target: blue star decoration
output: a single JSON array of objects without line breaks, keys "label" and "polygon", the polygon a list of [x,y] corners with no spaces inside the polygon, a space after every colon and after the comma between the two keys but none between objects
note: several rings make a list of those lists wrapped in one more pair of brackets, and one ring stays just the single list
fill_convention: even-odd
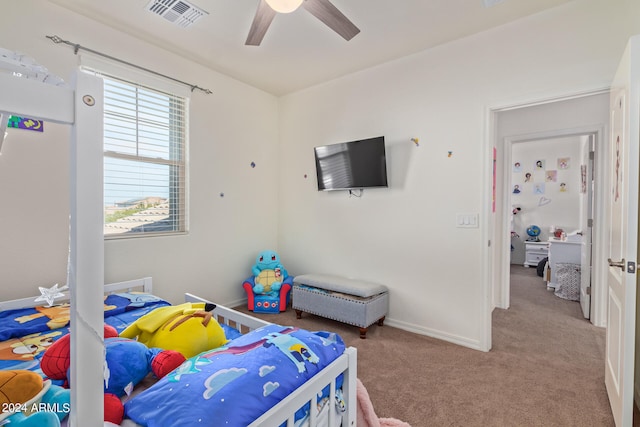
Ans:
[{"label": "blue star decoration", "polygon": [[57,283],[50,288],[39,287],[39,291],[41,292],[41,296],[37,297],[34,301],[37,302],[46,301],[50,308],[53,304],[55,299],[60,298],[66,296],[62,291],[68,290],[66,289],[70,288],[66,285],[60,288],[59,288]]}]

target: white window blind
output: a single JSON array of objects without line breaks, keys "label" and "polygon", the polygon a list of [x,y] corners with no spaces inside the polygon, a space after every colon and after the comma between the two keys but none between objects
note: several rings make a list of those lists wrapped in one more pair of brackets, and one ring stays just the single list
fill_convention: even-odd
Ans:
[{"label": "white window blind", "polygon": [[112,76],[97,72],[104,80],[104,198],[105,218],[104,231],[105,237],[133,237],[186,232],[186,98],[147,87]]}]

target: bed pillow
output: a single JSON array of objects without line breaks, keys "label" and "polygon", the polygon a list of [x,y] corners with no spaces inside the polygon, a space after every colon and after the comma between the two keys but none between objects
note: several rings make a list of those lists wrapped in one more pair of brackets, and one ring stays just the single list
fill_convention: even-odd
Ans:
[{"label": "bed pillow", "polygon": [[[139,313],[147,312],[157,307],[170,305],[170,303],[152,294],[140,292],[123,292],[108,295],[105,299],[104,304],[105,318],[112,316],[117,315],[131,311],[135,311]],[[139,311],[142,309],[146,309],[147,310]]]},{"label": "bed pillow", "polygon": [[247,426],[256,419],[332,362],[344,352],[345,346],[343,340],[334,333],[309,331],[276,325],[269,325],[248,333],[217,349],[202,353],[189,359],[178,368],[124,404],[126,415],[139,424],[150,427],[165,427],[190,425],[199,426]]}]

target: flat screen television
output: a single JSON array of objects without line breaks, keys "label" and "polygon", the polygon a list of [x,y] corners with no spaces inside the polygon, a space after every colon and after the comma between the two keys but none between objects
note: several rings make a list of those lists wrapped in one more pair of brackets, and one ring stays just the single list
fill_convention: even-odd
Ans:
[{"label": "flat screen television", "polygon": [[386,158],[384,136],[328,145],[315,147],[315,156],[318,190],[323,191],[360,189],[380,187],[388,187],[387,179]]}]

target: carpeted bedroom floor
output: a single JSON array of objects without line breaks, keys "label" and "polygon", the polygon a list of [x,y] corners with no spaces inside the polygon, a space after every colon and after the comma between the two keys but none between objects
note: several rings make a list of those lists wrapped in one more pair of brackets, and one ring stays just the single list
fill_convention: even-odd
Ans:
[{"label": "carpeted bedroom floor", "polygon": [[[358,376],[368,391],[377,416],[401,419],[414,427],[433,426],[614,426],[604,383],[605,329],[595,327],[582,317],[579,303],[557,298],[536,274],[536,269],[511,266],[511,306],[508,310],[496,309],[493,314],[493,349],[486,353],[387,326],[370,328],[366,340],[360,340],[357,328],[308,314],[297,320],[293,309],[274,315],[263,314],[257,316],[282,325],[292,325],[312,330],[329,330],[339,333],[347,344],[358,348]],[[245,306],[236,308],[248,313]]]}]

